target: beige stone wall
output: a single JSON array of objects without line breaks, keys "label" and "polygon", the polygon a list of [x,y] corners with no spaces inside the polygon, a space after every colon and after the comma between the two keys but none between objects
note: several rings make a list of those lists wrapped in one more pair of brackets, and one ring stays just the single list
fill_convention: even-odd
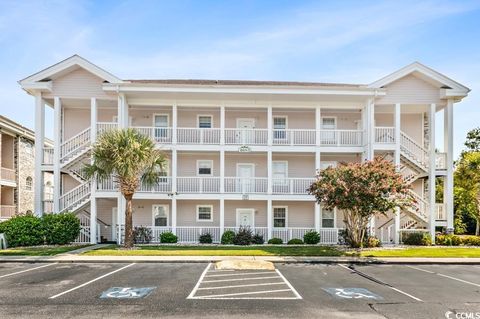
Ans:
[{"label": "beige stone wall", "polygon": [[[16,146],[17,178],[17,207],[18,213],[25,213],[28,211],[34,212],[34,184],[35,166],[34,147],[32,142],[19,136],[17,139]],[[30,188],[27,187],[27,178],[31,178],[32,183]]]}]

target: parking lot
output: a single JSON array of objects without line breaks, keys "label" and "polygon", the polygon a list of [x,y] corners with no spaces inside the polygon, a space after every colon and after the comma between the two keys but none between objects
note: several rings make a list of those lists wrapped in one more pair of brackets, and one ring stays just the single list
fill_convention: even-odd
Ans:
[{"label": "parking lot", "polygon": [[190,263],[167,264],[141,263],[75,263],[30,264],[10,263],[0,263],[0,318],[62,318],[73,317],[88,318],[95,317],[118,318],[197,317],[222,318],[228,315],[234,318],[400,318],[455,318],[455,313],[480,313],[480,265],[356,265],[351,268],[347,265],[299,264],[277,264],[275,271],[260,270],[236,271],[216,270],[213,264]]}]

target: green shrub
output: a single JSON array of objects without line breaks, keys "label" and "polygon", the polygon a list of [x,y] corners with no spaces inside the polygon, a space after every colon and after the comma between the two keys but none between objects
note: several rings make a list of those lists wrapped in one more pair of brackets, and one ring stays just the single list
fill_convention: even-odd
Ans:
[{"label": "green shrub", "polygon": [[58,214],[46,214],[41,218],[45,236],[45,243],[51,245],[63,245],[68,244],[74,241],[79,236],[81,227],[80,225],[80,221],[76,215],[72,213],[60,213]]},{"label": "green shrub", "polygon": [[461,237],[462,241],[463,244],[466,245],[476,246],[480,246],[480,236],[476,236],[472,235],[473,236],[463,236]]},{"label": "green shrub", "polygon": [[21,215],[14,216],[8,220],[0,223],[0,233],[5,233],[7,243],[9,247],[26,246],[44,245],[44,236],[45,236],[42,219],[31,214]]},{"label": "green shrub", "polygon": [[428,246],[432,244],[431,237],[429,233],[423,232],[413,232],[411,233],[403,233],[402,237],[403,239],[403,244],[408,245]]},{"label": "green shrub", "polygon": [[235,236],[235,232],[231,230],[226,230],[222,235],[221,240],[221,244],[228,245],[234,244],[233,243],[233,241]]},{"label": "green shrub", "polygon": [[268,244],[273,244],[278,245],[283,244],[283,240],[280,238],[270,238],[272,239],[268,240]]},{"label": "green shrub", "polygon": [[290,245],[300,245],[305,243],[300,239],[296,238],[295,238],[294,239],[290,239],[287,244]]},{"label": "green shrub", "polygon": [[252,238],[252,243],[257,244],[264,244],[265,241],[263,235],[261,235],[257,233],[258,234],[255,234]]},{"label": "green shrub", "polygon": [[379,247],[381,246],[381,243],[379,239],[378,238],[373,236],[369,236],[366,241],[366,245],[364,245],[368,248],[372,248]]},{"label": "green shrub", "polygon": [[438,245],[453,246],[458,246],[462,244],[462,238],[456,235],[452,234],[442,234],[436,236],[436,241],[434,242]]},{"label": "green shrub", "polygon": [[303,242],[304,240],[305,244],[318,244],[320,241],[320,234],[316,231],[313,230],[306,232],[303,237]]},{"label": "green shrub", "polygon": [[163,232],[160,236],[160,242],[163,243],[177,243],[178,239],[178,237],[171,232],[169,231],[167,232]]},{"label": "green shrub", "polygon": [[135,244],[146,244],[150,243],[153,238],[152,231],[150,228],[145,227],[141,226],[136,226],[133,231],[134,239]]},{"label": "green shrub", "polygon": [[233,243],[236,245],[250,245],[252,242],[253,235],[251,229],[248,227],[240,227],[239,231],[235,234],[235,236],[233,240]]},{"label": "green shrub", "polygon": [[199,243],[204,244],[211,244],[213,241],[212,236],[211,234],[207,232],[208,233],[204,233],[199,236]]}]

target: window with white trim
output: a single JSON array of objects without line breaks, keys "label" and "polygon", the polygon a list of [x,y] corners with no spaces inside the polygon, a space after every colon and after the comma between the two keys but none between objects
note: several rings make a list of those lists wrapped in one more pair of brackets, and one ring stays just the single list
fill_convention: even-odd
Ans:
[{"label": "window with white trim", "polygon": [[213,221],[213,206],[211,205],[198,205],[197,208],[197,221]]},{"label": "window with white trim", "polygon": [[25,188],[27,191],[31,191],[32,189],[33,184],[33,180],[32,177],[28,176],[25,181]]},{"label": "window with white trim", "polygon": [[335,214],[334,210],[328,210],[324,208],[322,208],[322,218],[321,220],[322,226],[320,227],[325,228],[334,228],[335,222]]},{"label": "window with white trim", "polygon": [[278,228],[286,228],[287,226],[287,207],[273,207],[273,227]]},{"label": "window with white trim", "polygon": [[284,185],[287,183],[288,173],[288,162],[286,161],[272,161],[272,172],[273,184],[276,185]]},{"label": "window with white trim", "polygon": [[212,116],[205,116],[201,115],[203,116],[198,116],[198,127],[201,128],[212,128],[212,124],[213,120],[212,121]]},{"label": "window with white trim", "polygon": [[320,168],[321,170],[331,167],[335,168],[336,166],[337,168],[337,162],[335,161],[322,161],[320,164]]},{"label": "window with white trim", "polygon": [[153,217],[153,222],[154,226],[163,227],[169,226],[168,225],[168,211],[165,205],[153,205],[152,209]]},{"label": "window with white trim", "polygon": [[213,175],[212,170],[213,172],[213,161],[211,160],[198,160],[197,163],[197,175],[200,176],[211,176]]},{"label": "window with white trim", "polygon": [[287,122],[287,118],[285,117],[273,117],[273,121],[274,137],[276,139],[285,139],[286,137]]},{"label": "window with white trim", "polygon": [[321,125],[321,129],[329,130],[333,130],[336,129],[336,118],[334,117],[322,117]]}]

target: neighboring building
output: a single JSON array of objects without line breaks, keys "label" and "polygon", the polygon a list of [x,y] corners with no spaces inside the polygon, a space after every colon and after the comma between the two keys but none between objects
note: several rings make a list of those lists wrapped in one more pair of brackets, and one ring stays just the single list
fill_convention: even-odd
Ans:
[{"label": "neighboring building", "polygon": [[[8,219],[15,214],[33,213],[34,209],[34,195],[35,163],[34,132],[3,116],[0,116],[0,181],[0,220]],[[43,172],[45,185],[42,187],[44,206],[46,211],[53,211],[53,173]],[[50,141],[45,139],[45,145],[51,148],[54,144]]]},{"label": "neighboring building", "polygon": [[[298,82],[208,80],[122,80],[76,55],[20,81],[22,88],[35,97],[36,140],[44,140],[44,105],[54,108],[55,120],[54,151],[48,162],[42,162],[42,157],[37,158],[35,187],[37,215],[43,213],[41,196],[43,189],[42,172],[53,171],[55,177],[54,204],[56,212],[76,211],[85,226],[80,241],[119,240],[123,223],[125,202],[111,179],[90,184],[82,175],[81,167],[89,158],[91,143],[106,129],[132,127],[152,138],[168,157],[168,171],[154,188],[141,187],[134,197],[134,224],[151,227],[155,240],[162,231],[172,230],[182,242],[196,242],[201,232],[210,232],[217,242],[224,230],[246,225],[267,237],[301,238],[308,229],[318,229],[323,243],[336,243],[343,224],[342,212],[322,209],[306,191],[317,170],[342,162],[359,162],[380,155],[393,160],[412,187],[417,203],[415,208],[391,213],[388,217],[378,217],[370,222],[370,227],[383,242],[399,242],[400,230],[433,230],[437,227],[453,228],[453,105],[468,95],[468,88],[419,63],[413,63],[371,84],[342,84]],[[445,203],[435,203],[434,177],[442,177],[445,181]],[[435,152],[435,130],[443,131],[445,138],[443,153]],[[444,122],[435,122],[437,112],[444,113]],[[44,150],[39,143],[35,150],[41,154]]]}]

